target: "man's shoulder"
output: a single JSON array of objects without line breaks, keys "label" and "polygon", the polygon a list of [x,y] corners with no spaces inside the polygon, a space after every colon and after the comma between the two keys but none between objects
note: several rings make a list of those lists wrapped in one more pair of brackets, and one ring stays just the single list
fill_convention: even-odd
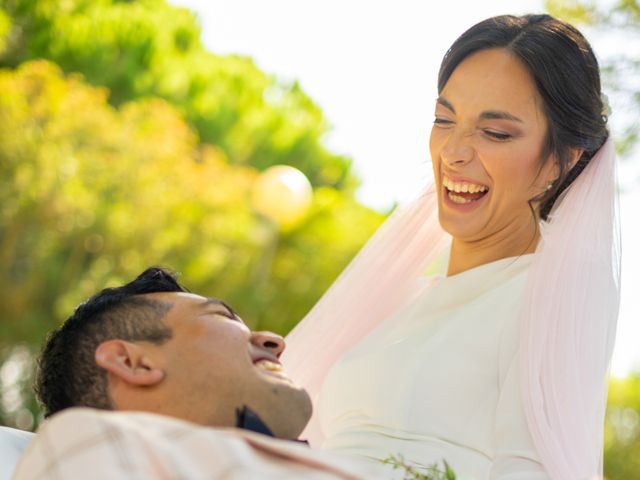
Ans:
[{"label": "man's shoulder", "polygon": [[[148,451],[161,452],[168,449],[172,455],[182,451],[192,451],[202,445],[206,446],[208,452],[215,453],[217,446],[227,450],[235,444],[239,446],[246,444],[245,437],[255,437],[258,444],[264,435],[245,433],[236,429],[213,428],[200,425],[181,419],[153,413],[132,411],[109,411],[79,407],[67,409],[55,415],[46,421],[37,432],[35,446],[46,446],[47,450],[59,456],[65,456],[79,454],[90,448],[95,450],[102,446],[125,452],[137,446],[144,446]],[[273,439],[268,439],[276,442],[280,441]]]},{"label": "man's shoulder", "polygon": [[100,475],[122,478],[154,478],[169,475],[174,478],[251,478],[252,473],[266,478],[376,478],[361,474],[360,466],[325,452],[314,451],[303,445],[243,430],[206,427],[175,418],[145,412],[114,412],[83,408],[72,408],[59,413],[43,424],[34,442],[29,446],[16,471],[16,479],[53,478],[52,471],[62,478],[82,478],[82,472],[102,470]]},{"label": "man's shoulder", "polygon": [[45,422],[38,431],[38,437],[53,437],[59,449],[76,448],[72,445],[66,445],[66,439],[75,444],[89,441],[93,443],[102,440],[113,441],[126,435],[155,443],[170,442],[174,448],[194,442],[204,442],[209,449],[218,444],[248,444],[262,450],[273,448],[296,452],[308,452],[310,448],[303,444],[275,438],[243,429],[233,428],[208,427],[177,418],[154,413],[134,411],[108,411],[89,408],[78,407],[64,410]]},{"label": "man's shoulder", "polygon": [[182,419],[153,413],[136,411],[111,411],[82,407],[76,407],[67,409],[55,415],[45,422],[38,431],[38,434],[63,434],[69,431],[70,426],[74,427],[73,432],[76,437],[80,434],[91,435],[102,435],[119,430],[137,432],[141,435],[168,435],[195,430],[204,430],[213,435],[220,434],[224,435],[224,430],[204,427]]}]

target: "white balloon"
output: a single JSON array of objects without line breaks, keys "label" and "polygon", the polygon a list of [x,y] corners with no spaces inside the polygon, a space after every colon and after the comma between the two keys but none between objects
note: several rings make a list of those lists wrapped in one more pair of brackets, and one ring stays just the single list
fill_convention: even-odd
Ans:
[{"label": "white balloon", "polygon": [[277,165],[269,168],[260,174],[252,190],[252,205],[255,210],[274,221],[281,227],[291,227],[304,218],[311,204],[312,198],[312,187],[306,176],[299,170],[291,166],[283,165]]}]

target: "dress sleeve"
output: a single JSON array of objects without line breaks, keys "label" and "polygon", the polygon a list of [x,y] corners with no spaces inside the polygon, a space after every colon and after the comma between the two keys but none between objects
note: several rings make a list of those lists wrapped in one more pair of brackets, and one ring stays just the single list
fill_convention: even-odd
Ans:
[{"label": "dress sleeve", "polygon": [[532,440],[527,424],[521,398],[520,377],[518,358],[518,354],[511,356],[511,361],[507,364],[497,404],[495,427],[495,455],[489,478],[493,480],[550,480],[540,461]]}]

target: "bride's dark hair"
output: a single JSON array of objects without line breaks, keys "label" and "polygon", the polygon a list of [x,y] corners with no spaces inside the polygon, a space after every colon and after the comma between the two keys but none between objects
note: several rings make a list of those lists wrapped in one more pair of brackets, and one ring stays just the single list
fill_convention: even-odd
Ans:
[{"label": "bride's dark hair", "polygon": [[[476,24],[458,38],[444,56],[438,76],[438,93],[442,91],[449,78],[457,66],[470,55],[481,50],[496,48],[506,48],[527,67],[536,84],[538,92],[542,99],[549,124],[542,158],[547,159],[552,153],[558,162],[559,177],[548,190],[534,200],[540,203],[540,219],[545,220],[558,197],[575,179],[606,140],[609,134],[601,94],[600,73],[597,60],[588,42],[578,30],[569,24],[547,15],[533,15],[517,16],[505,15],[491,18]],[[581,148],[584,152],[574,167],[570,168],[570,148]]]}]

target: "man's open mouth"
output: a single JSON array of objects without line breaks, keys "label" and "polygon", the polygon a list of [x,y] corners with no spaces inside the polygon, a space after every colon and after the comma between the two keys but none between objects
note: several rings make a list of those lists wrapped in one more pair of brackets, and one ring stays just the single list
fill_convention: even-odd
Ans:
[{"label": "man's open mouth", "polygon": [[254,360],[254,365],[259,368],[265,370],[269,372],[282,372],[283,370],[281,364],[277,363],[265,358],[261,358],[255,361]]}]

